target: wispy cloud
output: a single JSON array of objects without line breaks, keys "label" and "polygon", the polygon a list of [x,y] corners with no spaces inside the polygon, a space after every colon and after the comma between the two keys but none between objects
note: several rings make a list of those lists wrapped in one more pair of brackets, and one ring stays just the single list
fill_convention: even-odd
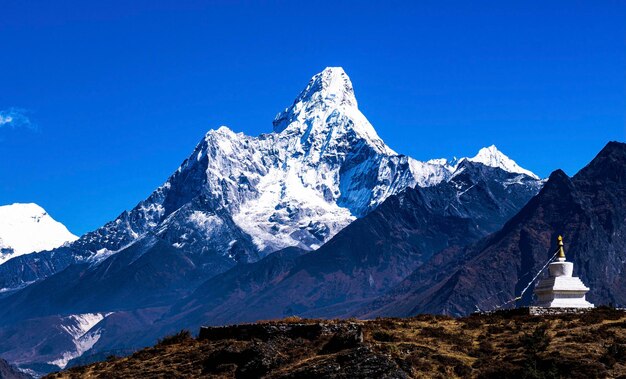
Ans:
[{"label": "wispy cloud", "polygon": [[18,108],[7,108],[9,109],[0,110],[0,128],[27,128],[34,129],[35,126],[27,115],[28,111]]}]

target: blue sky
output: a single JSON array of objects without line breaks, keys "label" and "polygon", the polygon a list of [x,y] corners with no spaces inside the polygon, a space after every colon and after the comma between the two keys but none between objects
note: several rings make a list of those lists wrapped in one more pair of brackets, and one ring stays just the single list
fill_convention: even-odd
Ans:
[{"label": "blue sky", "polygon": [[0,204],[36,201],[77,235],[93,229],[135,205],[166,179],[190,153],[207,130],[224,125],[252,135],[270,131],[274,114],[290,104],[312,75],[328,66],[343,66],[353,82],[360,108],[391,148],[419,159],[474,155],[480,147],[494,144],[521,165],[544,177],[558,167],[573,175],[610,140],[626,140],[626,1],[505,1],[327,2],[246,2],[132,1],[85,2],[4,0],[0,12]]}]

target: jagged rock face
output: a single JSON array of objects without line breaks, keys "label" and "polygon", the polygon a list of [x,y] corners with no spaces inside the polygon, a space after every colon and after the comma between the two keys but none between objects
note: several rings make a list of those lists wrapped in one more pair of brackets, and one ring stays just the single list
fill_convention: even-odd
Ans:
[{"label": "jagged rock face", "polygon": [[[611,141],[595,159],[572,178],[559,170],[553,173],[539,194],[534,198],[498,232],[473,246],[461,251],[451,249],[417,270],[388,295],[367,306],[362,315],[369,317],[380,315],[393,315],[400,316],[431,312],[461,315],[480,309],[487,310],[506,304],[508,308],[516,303],[510,301],[520,294],[534,276],[552,255],[556,248],[556,236],[564,235],[567,259],[574,262],[574,275],[579,276],[591,289],[587,298],[596,305],[607,304],[626,305],[626,284],[624,278],[626,255],[626,159],[626,144]],[[532,285],[518,304],[527,305],[532,302]]]}]

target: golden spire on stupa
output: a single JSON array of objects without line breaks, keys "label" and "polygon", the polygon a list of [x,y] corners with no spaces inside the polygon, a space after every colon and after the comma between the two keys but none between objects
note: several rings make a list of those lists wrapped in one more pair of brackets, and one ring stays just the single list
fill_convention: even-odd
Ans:
[{"label": "golden spire on stupa", "polygon": [[558,243],[559,249],[558,258],[566,259],[565,255],[564,248],[563,238],[560,234],[558,237]]}]

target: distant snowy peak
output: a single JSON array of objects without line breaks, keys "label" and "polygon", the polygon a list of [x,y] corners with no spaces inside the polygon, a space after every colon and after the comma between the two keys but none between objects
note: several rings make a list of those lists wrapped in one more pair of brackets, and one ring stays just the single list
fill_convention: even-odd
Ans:
[{"label": "distant snowy peak", "polygon": [[468,161],[481,163],[487,166],[500,168],[508,172],[524,174],[536,179],[540,178],[532,172],[521,167],[514,161],[498,150],[495,145],[491,145],[491,146],[480,149],[477,155],[471,158],[466,158]]},{"label": "distant snowy peak", "polygon": [[[538,176],[532,172],[521,167],[514,161],[498,150],[494,144],[490,146],[480,149],[477,155],[470,158],[464,157],[459,159],[455,157],[451,159],[441,158],[428,160],[425,164],[434,167],[441,167],[443,174],[450,174],[450,176],[445,176],[444,180],[448,180],[461,173],[464,169],[463,162],[479,163],[486,166],[500,169],[507,172],[515,174],[523,174],[535,180],[541,180]],[[421,186],[428,186],[428,181],[427,184]]]},{"label": "distant snowy peak", "polygon": [[36,204],[31,203],[27,204],[16,203],[11,205],[0,206],[0,264],[13,257],[34,252],[53,249],[62,245],[66,242],[75,241],[78,237],[74,235],[62,224],[56,221],[42,208]]}]

